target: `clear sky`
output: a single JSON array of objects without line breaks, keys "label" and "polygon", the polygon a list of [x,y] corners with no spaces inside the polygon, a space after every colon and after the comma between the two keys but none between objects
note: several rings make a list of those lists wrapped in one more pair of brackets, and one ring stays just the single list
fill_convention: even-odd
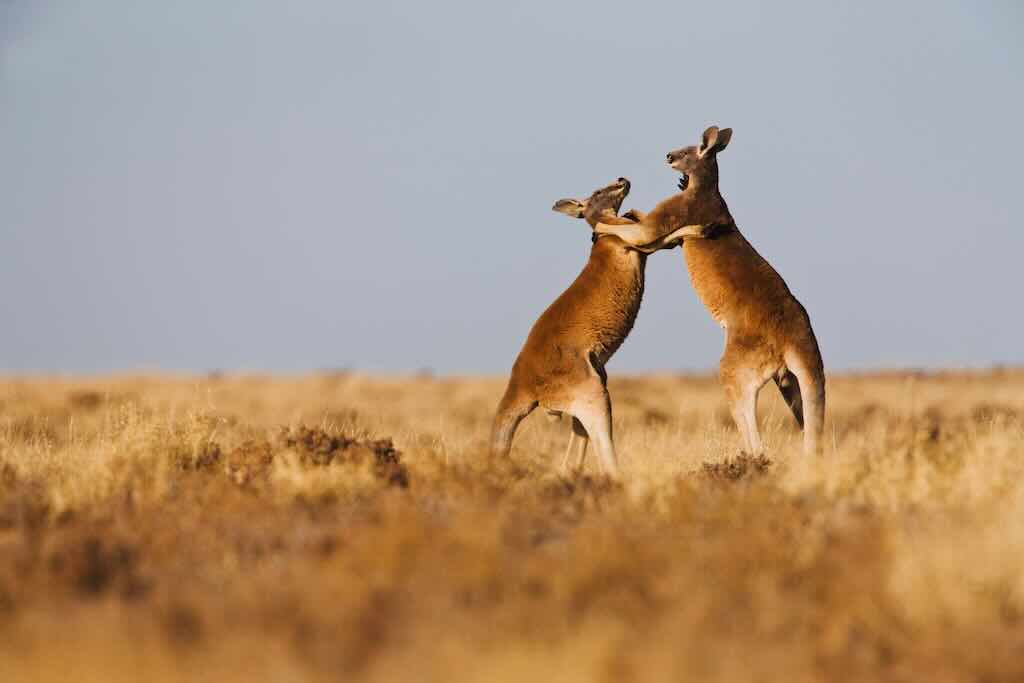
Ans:
[{"label": "clear sky", "polygon": [[[581,196],[623,174],[634,182],[625,207],[648,209],[675,190],[676,175],[663,163],[666,151],[695,142],[709,123],[734,127],[732,143],[720,157],[722,190],[741,228],[807,307],[830,369],[1024,363],[1024,174],[1024,6],[1016,2],[435,2],[96,1],[0,0],[0,371],[365,369],[375,371],[506,372],[538,314],[576,277],[590,249],[588,228],[549,209],[559,197]],[[613,372],[713,368],[722,350],[722,333],[694,296],[679,250],[651,256],[645,298],[635,330],[609,366]]]}]

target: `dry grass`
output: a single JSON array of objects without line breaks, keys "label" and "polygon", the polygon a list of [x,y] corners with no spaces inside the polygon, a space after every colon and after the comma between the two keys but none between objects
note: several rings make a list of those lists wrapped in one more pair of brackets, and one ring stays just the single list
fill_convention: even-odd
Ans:
[{"label": "dry grass", "polygon": [[627,476],[619,486],[590,473],[567,479],[555,473],[569,429],[536,416],[523,425],[511,461],[488,463],[483,442],[502,385],[499,379],[376,378],[350,374],[296,378],[230,377],[0,380],[0,681],[265,680],[472,681],[1024,681],[1024,372],[931,375],[899,374],[831,378],[828,454],[816,461],[799,456],[799,437],[775,396],[761,400],[769,459],[741,458],[714,379],[662,376],[613,380],[617,439]]}]

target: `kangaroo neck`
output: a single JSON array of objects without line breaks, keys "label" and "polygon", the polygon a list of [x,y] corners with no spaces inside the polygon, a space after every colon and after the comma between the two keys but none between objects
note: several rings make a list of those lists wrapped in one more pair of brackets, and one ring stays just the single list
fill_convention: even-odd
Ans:
[{"label": "kangaroo neck", "polygon": [[715,186],[690,185],[683,192],[663,201],[648,216],[646,221],[657,227],[659,234],[664,235],[685,225],[696,224],[722,224],[731,223],[732,219],[727,206]]},{"label": "kangaroo neck", "polygon": [[699,173],[691,173],[687,179],[687,191],[702,192],[709,192],[718,193],[719,176],[718,172],[717,165],[713,165],[703,170]]},{"label": "kangaroo neck", "polygon": [[682,194],[695,198],[721,197],[720,196],[717,174],[717,170],[706,175],[701,176],[694,174],[688,177],[686,187]]},{"label": "kangaroo neck", "polygon": [[647,254],[631,248],[622,240],[613,234],[595,235],[593,237],[592,255],[599,255],[604,259],[609,259],[626,264],[645,263]]}]

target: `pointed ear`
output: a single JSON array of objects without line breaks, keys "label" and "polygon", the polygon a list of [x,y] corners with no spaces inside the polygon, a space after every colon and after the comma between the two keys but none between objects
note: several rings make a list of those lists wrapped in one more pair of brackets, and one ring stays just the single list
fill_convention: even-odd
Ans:
[{"label": "pointed ear", "polygon": [[552,208],[553,211],[559,212],[570,216],[574,218],[582,218],[584,215],[584,205],[576,199],[559,199]]},{"label": "pointed ear", "polygon": [[720,129],[716,126],[711,126],[704,131],[702,143],[699,149],[699,156],[703,157],[709,154],[716,154],[725,149],[731,139],[732,129],[728,128]]}]

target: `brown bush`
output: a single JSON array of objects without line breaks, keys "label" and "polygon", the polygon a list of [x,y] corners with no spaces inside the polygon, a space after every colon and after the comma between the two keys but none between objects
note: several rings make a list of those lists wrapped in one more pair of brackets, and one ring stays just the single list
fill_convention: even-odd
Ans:
[{"label": "brown bush", "polygon": [[395,449],[391,439],[373,440],[361,440],[343,435],[331,435],[321,430],[302,426],[282,432],[279,440],[284,447],[295,450],[300,454],[300,462],[310,466],[350,465],[357,466],[372,464],[375,476],[388,484],[404,488],[408,487],[409,481],[407,468],[401,463],[400,453]]},{"label": "brown bush", "polygon": [[274,452],[270,442],[255,440],[248,440],[240,446],[230,451],[224,459],[224,471],[231,480],[240,485],[244,485],[256,480],[264,480],[267,476],[274,459]]},{"label": "brown bush", "polygon": [[754,456],[744,453],[715,463],[704,462],[702,466],[702,471],[705,476],[711,479],[721,481],[734,481],[762,476],[768,473],[772,465],[772,461],[763,454]]}]

